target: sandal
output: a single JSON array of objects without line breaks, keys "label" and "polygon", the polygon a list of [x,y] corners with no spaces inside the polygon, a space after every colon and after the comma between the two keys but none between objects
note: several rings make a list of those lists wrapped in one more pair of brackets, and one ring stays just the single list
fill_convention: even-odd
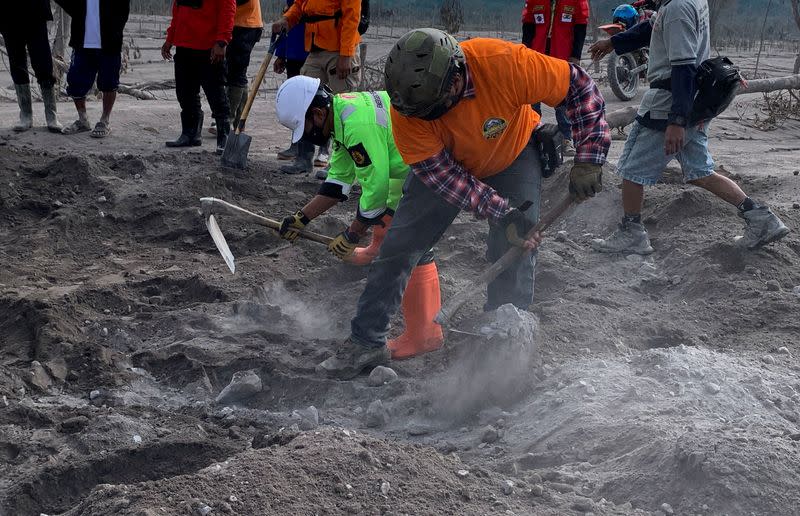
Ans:
[{"label": "sandal", "polygon": [[111,134],[111,128],[109,124],[102,121],[99,121],[95,126],[90,135],[91,137],[100,139],[101,138],[105,138]]},{"label": "sandal", "polygon": [[63,134],[69,135],[84,132],[90,131],[92,129],[88,123],[78,119],[68,126],[63,129]]}]

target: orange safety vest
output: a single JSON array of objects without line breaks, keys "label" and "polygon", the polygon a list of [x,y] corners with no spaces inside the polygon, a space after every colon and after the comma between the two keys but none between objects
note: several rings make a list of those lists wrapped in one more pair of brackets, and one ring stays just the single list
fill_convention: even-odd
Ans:
[{"label": "orange safety vest", "polygon": [[361,0],[297,0],[283,16],[288,20],[290,28],[305,21],[305,48],[307,52],[318,49],[337,52],[345,56],[354,56],[360,39],[358,28],[361,16]]}]

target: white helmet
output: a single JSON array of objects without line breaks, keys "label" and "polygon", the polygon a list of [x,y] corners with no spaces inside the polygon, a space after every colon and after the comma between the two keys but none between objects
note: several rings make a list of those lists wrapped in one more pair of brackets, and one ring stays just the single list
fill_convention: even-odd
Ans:
[{"label": "white helmet", "polygon": [[306,113],[319,89],[321,81],[316,78],[300,75],[287,80],[279,87],[276,98],[276,110],[279,122],[284,126],[292,130],[292,143],[298,142],[304,135]]}]

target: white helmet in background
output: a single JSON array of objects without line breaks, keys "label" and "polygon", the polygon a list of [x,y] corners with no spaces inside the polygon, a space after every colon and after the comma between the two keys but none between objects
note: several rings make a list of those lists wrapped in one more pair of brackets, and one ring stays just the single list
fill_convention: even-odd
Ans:
[{"label": "white helmet in background", "polygon": [[298,142],[304,135],[306,113],[320,88],[320,79],[299,75],[287,80],[279,87],[276,98],[276,112],[280,123],[292,131],[292,143]]}]

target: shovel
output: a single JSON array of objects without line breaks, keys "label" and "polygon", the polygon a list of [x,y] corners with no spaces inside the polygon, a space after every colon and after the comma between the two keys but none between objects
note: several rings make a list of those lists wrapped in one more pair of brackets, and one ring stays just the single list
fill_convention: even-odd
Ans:
[{"label": "shovel", "polygon": [[[202,213],[205,219],[207,228],[217,248],[231,272],[235,274],[235,262],[234,257],[216,220],[215,214],[223,213],[235,216],[262,226],[279,231],[281,223],[277,221],[267,218],[222,200],[211,197],[200,198]],[[328,246],[333,239],[327,236],[307,231],[300,231],[298,236]]]},{"label": "shovel", "polygon": [[[475,280],[471,283],[469,287],[457,293],[444,304],[434,319],[435,323],[445,326],[463,305],[470,299],[483,291],[484,287],[528,252],[523,248],[515,246],[510,249],[498,260],[489,267]],[[539,220],[539,222],[527,233],[526,239],[537,232],[544,231],[564,214],[573,203],[571,195],[562,200]]]},{"label": "shovel", "polygon": [[262,62],[258,72],[250,86],[250,91],[239,120],[235,127],[233,132],[228,136],[223,154],[222,153],[221,162],[223,166],[240,169],[245,169],[247,164],[247,158],[252,138],[244,132],[247,118],[264,77],[275,51],[277,44],[284,38],[284,33],[272,35],[271,42],[267,54]]}]

